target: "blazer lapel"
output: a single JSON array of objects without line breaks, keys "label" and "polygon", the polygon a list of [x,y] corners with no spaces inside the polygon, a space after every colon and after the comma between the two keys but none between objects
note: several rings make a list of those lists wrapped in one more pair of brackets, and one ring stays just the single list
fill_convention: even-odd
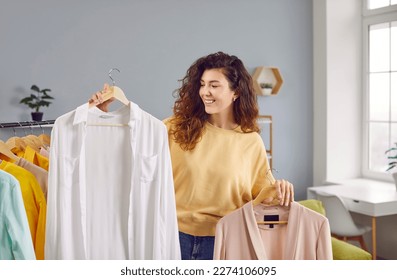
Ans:
[{"label": "blazer lapel", "polygon": [[250,239],[256,254],[258,260],[266,260],[268,259],[264,249],[260,234],[254,214],[252,201],[246,203],[243,207],[244,218],[248,229]]},{"label": "blazer lapel", "polygon": [[296,249],[298,245],[298,240],[299,232],[301,217],[301,210],[300,205],[296,202],[292,202],[290,206],[289,214],[288,218],[288,222],[286,238],[286,242],[288,243],[284,248],[284,250],[283,259],[290,260],[294,260],[296,257]]}]

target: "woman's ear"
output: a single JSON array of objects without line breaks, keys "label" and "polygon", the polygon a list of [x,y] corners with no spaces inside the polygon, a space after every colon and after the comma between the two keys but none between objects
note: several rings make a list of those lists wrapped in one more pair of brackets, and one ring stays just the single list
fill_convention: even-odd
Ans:
[{"label": "woman's ear", "polygon": [[233,100],[233,102],[235,102],[239,96],[238,95],[234,95]]}]

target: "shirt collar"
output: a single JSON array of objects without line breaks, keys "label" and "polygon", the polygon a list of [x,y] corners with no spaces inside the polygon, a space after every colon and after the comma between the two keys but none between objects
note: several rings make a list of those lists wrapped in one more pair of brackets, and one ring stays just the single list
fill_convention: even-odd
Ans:
[{"label": "shirt collar", "polygon": [[[87,123],[88,113],[90,110],[88,103],[85,103],[76,108],[73,123],[73,125],[77,125],[81,123]],[[141,110],[138,105],[130,101],[128,107],[129,105],[130,113],[130,122],[141,119]]]}]

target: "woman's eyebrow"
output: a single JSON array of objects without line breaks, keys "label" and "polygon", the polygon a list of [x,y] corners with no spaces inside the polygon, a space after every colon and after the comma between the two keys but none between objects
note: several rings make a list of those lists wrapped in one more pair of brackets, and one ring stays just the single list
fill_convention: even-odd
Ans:
[{"label": "woman's eyebrow", "polygon": [[[210,83],[217,83],[218,81],[218,83],[221,81],[217,80],[211,80],[207,82]],[[200,82],[204,82],[204,80],[200,80]]]}]

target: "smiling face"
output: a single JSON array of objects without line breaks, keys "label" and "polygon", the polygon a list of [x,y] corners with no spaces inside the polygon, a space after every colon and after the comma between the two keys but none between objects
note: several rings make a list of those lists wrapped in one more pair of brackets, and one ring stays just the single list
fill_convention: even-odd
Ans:
[{"label": "smiling face", "polygon": [[233,99],[238,97],[237,96],[234,91],[231,90],[227,79],[220,69],[208,69],[210,70],[205,70],[201,78],[201,84],[199,92],[201,98],[204,104],[206,113],[212,115],[218,115],[219,117],[228,116],[233,116]]}]

